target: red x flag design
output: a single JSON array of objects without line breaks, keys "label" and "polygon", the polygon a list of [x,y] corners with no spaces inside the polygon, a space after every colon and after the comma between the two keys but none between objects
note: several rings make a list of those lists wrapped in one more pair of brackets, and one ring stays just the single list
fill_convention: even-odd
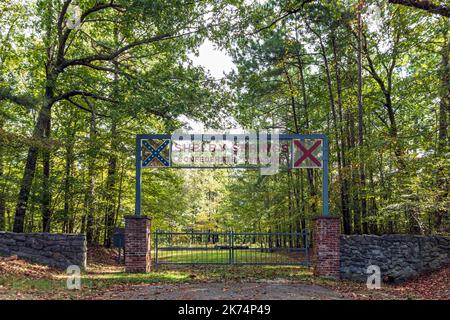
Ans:
[{"label": "red x flag design", "polygon": [[293,168],[323,168],[322,159],[322,139],[307,139],[303,140],[297,139],[293,139]]}]

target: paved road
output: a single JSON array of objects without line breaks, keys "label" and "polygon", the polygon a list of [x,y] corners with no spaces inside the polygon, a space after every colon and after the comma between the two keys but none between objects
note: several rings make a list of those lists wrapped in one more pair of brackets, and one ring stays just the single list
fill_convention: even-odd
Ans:
[{"label": "paved road", "polygon": [[242,299],[247,300],[259,300],[263,299],[272,300],[311,300],[324,299],[329,300],[346,299],[342,295],[334,291],[320,286],[304,284],[294,283],[264,282],[266,283],[208,283],[157,285],[137,285],[124,291],[118,291],[112,290],[103,296],[97,297],[99,299],[151,300],[238,300]]}]

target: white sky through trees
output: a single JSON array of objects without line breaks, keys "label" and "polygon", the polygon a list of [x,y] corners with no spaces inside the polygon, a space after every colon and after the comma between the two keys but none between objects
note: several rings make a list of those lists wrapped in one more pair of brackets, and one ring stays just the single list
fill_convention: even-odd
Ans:
[{"label": "white sky through trees", "polygon": [[193,54],[189,55],[195,65],[201,66],[210,72],[211,76],[217,79],[224,78],[224,73],[228,73],[234,69],[236,69],[231,57],[224,50],[220,50],[214,46],[214,45],[210,40],[206,39],[204,43],[199,47],[199,53],[198,57]]}]

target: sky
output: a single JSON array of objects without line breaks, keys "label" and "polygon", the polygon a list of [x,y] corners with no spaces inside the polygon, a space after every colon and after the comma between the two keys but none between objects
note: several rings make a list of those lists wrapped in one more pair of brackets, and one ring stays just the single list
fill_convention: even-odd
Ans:
[{"label": "sky", "polygon": [[199,56],[195,56],[193,53],[189,55],[195,65],[203,66],[205,69],[209,70],[211,74],[214,78],[219,79],[224,76],[224,72],[228,73],[234,69],[236,69],[231,57],[223,50],[216,49],[213,43],[207,39],[199,48]]}]

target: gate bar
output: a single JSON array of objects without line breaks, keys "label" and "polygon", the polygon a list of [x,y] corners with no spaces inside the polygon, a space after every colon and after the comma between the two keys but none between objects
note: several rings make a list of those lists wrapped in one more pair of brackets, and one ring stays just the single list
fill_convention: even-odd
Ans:
[{"label": "gate bar", "polygon": [[136,163],[136,178],[135,176],[136,181],[135,192],[136,192],[135,201],[135,215],[137,216],[141,216],[141,203],[142,181],[142,176],[141,172],[142,168],[142,161],[141,157],[142,149],[142,142],[141,144],[142,139],[138,135],[136,139],[136,157],[135,155]]}]

